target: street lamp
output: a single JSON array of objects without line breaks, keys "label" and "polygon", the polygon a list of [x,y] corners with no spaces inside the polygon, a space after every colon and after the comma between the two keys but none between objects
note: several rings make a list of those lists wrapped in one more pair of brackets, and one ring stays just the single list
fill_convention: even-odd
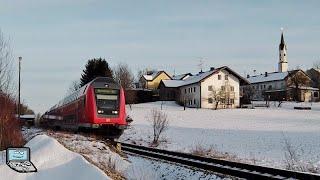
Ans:
[{"label": "street lamp", "polygon": [[21,72],[21,63],[22,57],[19,57],[19,77],[18,92],[18,118],[20,121],[20,113],[21,115],[20,110],[20,92],[21,86],[20,88],[21,84],[21,76],[20,78],[21,74],[20,76]]}]

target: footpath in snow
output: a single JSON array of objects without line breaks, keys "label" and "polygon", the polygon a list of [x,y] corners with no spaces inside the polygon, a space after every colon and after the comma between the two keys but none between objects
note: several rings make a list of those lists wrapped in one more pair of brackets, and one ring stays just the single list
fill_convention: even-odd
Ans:
[{"label": "footpath in snow", "polygon": [[30,147],[31,151],[31,160],[37,168],[39,172],[33,173],[19,173],[9,168],[6,164],[5,155],[5,151],[0,152],[1,153],[0,160],[0,179],[3,180],[52,180],[70,180],[74,179],[79,180],[97,179],[101,180],[106,179],[110,179],[105,173],[90,163],[84,158],[82,156],[67,149],[54,139],[45,135],[38,135],[29,141],[25,146]]}]

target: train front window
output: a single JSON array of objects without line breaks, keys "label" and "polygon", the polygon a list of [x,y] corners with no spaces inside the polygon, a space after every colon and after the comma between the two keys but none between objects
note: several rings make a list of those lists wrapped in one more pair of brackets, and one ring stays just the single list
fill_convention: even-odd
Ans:
[{"label": "train front window", "polygon": [[97,106],[97,113],[101,115],[110,115],[117,116],[119,113],[119,90],[107,89],[95,89],[96,102]]}]

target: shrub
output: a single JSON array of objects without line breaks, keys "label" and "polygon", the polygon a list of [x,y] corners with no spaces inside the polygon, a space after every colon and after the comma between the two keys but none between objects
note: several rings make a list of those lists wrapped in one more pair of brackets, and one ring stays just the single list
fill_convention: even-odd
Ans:
[{"label": "shrub", "polygon": [[0,150],[3,150],[9,147],[16,147],[21,146],[25,143],[21,132],[21,126],[18,120],[15,116],[15,104],[13,100],[10,96],[0,92]]},{"label": "shrub", "polygon": [[158,145],[160,135],[165,131],[167,130],[169,126],[169,122],[167,118],[167,115],[159,110],[155,109],[153,109],[149,118],[149,120],[151,123],[152,128],[153,132],[153,140],[152,144],[154,145]]}]

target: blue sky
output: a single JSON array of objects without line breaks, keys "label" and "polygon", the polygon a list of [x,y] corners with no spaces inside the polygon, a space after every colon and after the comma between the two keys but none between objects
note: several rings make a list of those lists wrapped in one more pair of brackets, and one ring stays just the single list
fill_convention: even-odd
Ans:
[{"label": "blue sky", "polygon": [[254,69],[258,72],[275,71],[278,60],[278,47],[281,33],[280,28],[284,27],[288,53],[289,69],[299,66],[303,69],[311,67],[313,63],[320,60],[320,24],[319,1],[195,1],[183,0],[179,1],[169,0],[163,1],[137,0],[133,1],[81,0],[30,0],[26,1],[16,0],[0,0],[0,27],[5,36],[10,39],[14,57],[23,56],[22,97],[29,106],[38,112],[43,112],[64,96],[69,85],[72,81],[78,79],[87,60],[94,57],[101,57],[109,59],[109,64],[113,66],[120,62],[125,62],[131,67],[133,72],[146,68],[166,70],[170,73],[198,72],[199,59],[204,58],[204,69],[225,65],[229,66],[241,74],[252,73]]}]

